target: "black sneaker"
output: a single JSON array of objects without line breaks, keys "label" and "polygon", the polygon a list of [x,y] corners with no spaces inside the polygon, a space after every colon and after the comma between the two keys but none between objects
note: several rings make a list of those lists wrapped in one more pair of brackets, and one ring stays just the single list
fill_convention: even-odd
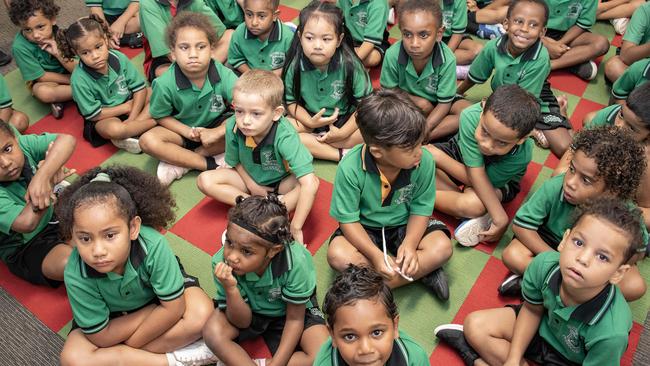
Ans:
[{"label": "black sneaker", "polygon": [[51,103],[51,112],[53,116],[57,120],[62,118],[64,114],[64,103],[58,102],[56,103]]},{"label": "black sneaker", "polygon": [[6,53],[2,50],[0,50],[0,66],[4,66],[8,64],[12,61],[12,58],[10,54]]},{"label": "black sneaker", "polygon": [[584,80],[587,81],[593,80],[596,76],[598,71],[597,65],[592,61],[588,61],[571,67],[569,69],[570,72]]},{"label": "black sneaker", "polygon": [[143,33],[139,32],[135,33],[124,34],[122,37],[120,41],[120,46],[127,46],[130,48],[141,48],[143,45]]},{"label": "black sneaker", "polygon": [[521,297],[521,289],[522,275],[513,274],[504,280],[504,282],[498,287],[498,292],[501,296],[516,297]]},{"label": "black sneaker", "polygon": [[190,275],[186,273],[184,267],[181,262],[179,257],[175,255],[175,257],[177,261],[182,275],[184,279],[184,286],[185,288],[192,287],[200,287],[199,280],[197,277]]},{"label": "black sneaker", "polygon": [[435,328],[434,335],[443,342],[453,348],[458,352],[466,366],[472,366],[476,360],[480,358],[480,357],[467,342],[464,336],[463,325],[457,324],[444,324]]},{"label": "black sneaker", "polygon": [[448,300],[449,296],[449,290],[447,277],[442,267],[440,267],[429,274],[421,278],[421,282],[433,292],[439,299],[444,301]]}]

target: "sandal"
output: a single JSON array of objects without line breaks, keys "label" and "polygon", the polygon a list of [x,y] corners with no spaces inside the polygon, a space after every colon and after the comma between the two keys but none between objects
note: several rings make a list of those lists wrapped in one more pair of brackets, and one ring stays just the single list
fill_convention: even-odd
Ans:
[{"label": "sandal", "polygon": [[63,116],[63,109],[64,107],[63,103],[51,103],[51,112],[54,118],[58,120],[59,118],[60,120]]},{"label": "sandal", "polygon": [[532,132],[531,136],[534,140],[537,146],[543,149],[548,149],[550,145],[546,137],[542,131],[538,129],[534,129]]}]

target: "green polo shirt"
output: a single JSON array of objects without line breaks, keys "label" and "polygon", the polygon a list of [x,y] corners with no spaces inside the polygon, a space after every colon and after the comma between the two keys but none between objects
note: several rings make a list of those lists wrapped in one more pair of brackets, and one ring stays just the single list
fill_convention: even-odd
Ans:
[{"label": "green polo shirt", "polygon": [[346,26],[349,31],[352,38],[355,42],[369,42],[376,45],[382,44],[387,22],[389,9],[387,1],[381,0],[338,0],[337,4],[343,11]]},{"label": "green polo shirt", "polygon": [[244,23],[244,14],[242,9],[239,5],[236,0],[205,0],[205,2],[223,22],[223,23],[228,29],[232,29],[236,28],[239,24]]},{"label": "green polo shirt", "polygon": [[519,208],[513,220],[514,224],[526,229],[537,231],[544,240],[553,240],[548,245],[556,249],[559,244],[566,230],[572,226],[571,216],[574,211],[575,207],[564,199],[563,184],[565,173],[551,178],[543,183],[541,187]]},{"label": "green polo shirt", "polygon": [[212,61],[209,67],[203,87],[199,89],[186,77],[175,62],[164,74],[154,80],[152,85],[153,91],[150,103],[150,113],[153,119],[158,119],[170,116],[191,127],[204,127],[209,126],[225,111],[232,101],[232,89],[238,77],[232,71],[216,61]]},{"label": "green polo shirt", "polygon": [[575,25],[585,30],[589,30],[594,24],[596,20],[596,15],[598,0],[546,0],[550,10],[547,28],[562,31],[566,31],[570,28]]},{"label": "green polo shirt", "polygon": [[621,111],[622,105],[620,104],[614,104],[600,110],[595,114],[593,118],[584,128],[593,128],[608,125],[614,125],[617,114]]},{"label": "green polo shirt", "polygon": [[464,34],[467,26],[467,2],[463,0],[440,0],[440,4],[442,11],[442,24],[445,28],[443,38],[448,38],[455,34]]},{"label": "green polo shirt", "polygon": [[[316,274],[311,253],[302,245],[294,241],[284,247],[282,251],[275,255],[261,277],[253,272],[235,276],[240,293],[249,306],[252,312],[261,315],[275,317],[285,316],[287,303],[299,305],[304,304],[307,309],[317,306],[315,299],[316,289]],[[227,305],[225,291],[222,284],[213,275],[216,288],[216,299],[219,309],[225,309]],[[224,261],[223,252],[223,247],[212,257],[212,265],[213,273],[217,263]]]},{"label": "green polo shirt", "polygon": [[[508,35],[505,35],[487,42],[481,51],[471,64],[468,76],[470,80],[476,84],[485,83],[494,71],[490,87],[495,90],[502,85],[515,84],[520,86],[536,97],[541,104],[540,95],[544,83],[550,72],[550,58],[547,50],[539,40],[517,57],[513,57],[509,52],[507,47],[509,42]],[[549,104],[545,104],[547,113]]]},{"label": "green polo shirt", "polygon": [[71,75],[71,82],[73,97],[84,119],[89,120],[100,114],[103,107],[112,107],[120,105],[130,99],[134,93],[143,90],[146,86],[144,78],[126,56],[118,51],[112,49],[109,53],[107,74],[102,74],[80,62]]},{"label": "green polo shirt", "polygon": [[[141,28],[148,42],[151,52],[153,58],[167,55],[171,52],[165,41],[165,30],[173,18],[170,5],[168,0],[141,0],[139,13]],[[212,10],[207,6],[203,0],[178,0],[177,11],[188,11],[200,13],[207,15],[211,20],[219,37],[221,37],[225,31],[225,26]]]},{"label": "green polo shirt", "polygon": [[632,320],[630,308],[617,286],[608,284],[600,293],[590,300],[576,306],[565,306],[560,297],[560,289],[562,278],[559,265],[560,253],[553,251],[538,254],[525,270],[522,286],[522,294],[525,301],[535,305],[543,305],[545,309],[538,331],[539,335],[557,351],[570,361],[586,366],[599,365],[618,365],[628,344],[628,336],[632,326]]},{"label": "green polo shirt", "polygon": [[650,58],[645,58],[635,62],[627,68],[623,74],[615,81],[612,87],[612,94],[615,99],[626,99],[633,90],[639,86],[650,80]]},{"label": "green polo shirt", "polygon": [[383,63],[380,80],[381,86],[387,88],[399,88],[410,94],[424,98],[433,103],[452,103],[456,93],[456,65],[454,53],[442,42],[435,43],[432,53],[419,76],[414,67],[412,60],[402,45],[402,41],[398,41],[387,50]]},{"label": "green polo shirt", "polygon": [[82,260],[76,247],[72,251],[64,272],[64,280],[74,319],[77,324],[85,334],[94,334],[105,328],[109,323],[111,313],[134,311],[157,299],[161,301],[173,301],[184,294],[184,280],[178,263],[173,252],[164,236],[152,228],[141,225],[140,233],[137,240],[131,242],[130,252],[122,275],[111,272],[104,274],[96,271]]},{"label": "green polo shirt", "polygon": [[[293,62],[288,69],[284,78],[285,84],[285,96],[287,104],[298,102],[294,96],[294,87],[293,82],[295,62],[300,62],[300,90],[296,94],[302,98],[302,105],[309,113],[314,114],[325,108],[324,117],[332,115],[335,108],[339,107],[339,115],[341,116],[353,111],[355,107],[348,98],[344,98],[346,79],[346,67],[342,63],[342,56],[338,50],[330,62],[326,71],[322,72],[317,68],[305,57]],[[373,90],[368,73],[360,62],[355,61],[354,72],[352,76],[353,99],[357,101],[366,96]]]},{"label": "green polo shirt", "polygon": [[627,26],[627,28],[623,37],[623,41],[627,41],[637,45],[642,45],[648,43],[650,40],[650,3],[644,3],[635,10]]},{"label": "green polo shirt", "polygon": [[[29,42],[19,31],[14,38],[12,46],[12,52],[17,65],[21,72],[22,76],[25,81],[33,81],[42,77],[47,72],[52,72],[62,74],[69,73],[56,58],[40,48],[37,44]],[[57,28],[53,28],[55,33]]]},{"label": "green polo shirt", "polygon": [[483,109],[480,103],[476,103],[461,112],[458,136],[458,142],[464,164],[469,167],[485,167],[486,172],[490,181],[495,188],[499,188],[504,187],[509,181],[519,181],[525,173],[528,165],[532,158],[532,153],[534,142],[530,139],[526,139],[526,141],[520,145],[516,145],[510,152],[502,156],[483,156],[479,149],[475,134]]},{"label": "green polo shirt", "polygon": [[14,129],[18,142],[19,147],[23,152],[25,160],[21,176],[17,181],[0,182],[0,259],[6,262],[12,254],[32,239],[46,227],[53,214],[53,206],[48,207],[36,228],[31,233],[17,233],[11,229],[14,222],[26,205],[25,196],[28,186],[28,182],[36,172],[38,163],[44,159],[50,143],[56,140],[57,135],[46,133],[38,135],[31,134],[21,135]]},{"label": "green polo shirt", "polygon": [[379,169],[366,144],[360,144],[351,149],[338,166],[336,174],[330,209],[330,215],[340,223],[352,223],[359,222],[365,226],[377,228],[384,227],[393,227],[406,225],[410,216],[415,215],[428,217],[432,215],[435,198],[435,163],[429,151],[423,148],[421,161],[419,165],[410,169],[402,169],[394,181],[390,182]]},{"label": "green polo shirt", "polygon": [[12,98],[10,93],[3,75],[1,73],[0,76],[0,109],[3,109],[12,107],[13,103]]},{"label": "green polo shirt", "polygon": [[248,137],[236,128],[235,116],[226,121],[226,145],[225,160],[227,164],[233,167],[240,164],[257,184],[264,186],[270,186],[274,185],[290,174],[294,174],[298,178],[313,172],[313,157],[307,149],[301,142],[297,132],[288,120],[284,117],[273,123],[269,132],[257,145],[252,137]]},{"label": "green polo shirt", "polygon": [[[400,330],[398,338],[394,340],[390,357],[385,364],[385,366],[418,366],[429,365],[429,358],[427,354],[420,345],[415,342],[410,336]],[[337,349],[332,346],[332,340],[330,336],[327,341],[322,345],[313,364],[315,366],[345,366],[349,365],[343,359]]]},{"label": "green polo shirt", "polygon": [[132,2],[138,3],[140,0],[85,0],[86,7],[101,7],[104,13],[105,14],[114,16],[121,15]]},{"label": "green polo shirt", "polygon": [[293,39],[294,33],[290,28],[278,19],[273,25],[273,27],[268,37],[265,41],[261,41],[258,37],[249,32],[245,23],[241,23],[235,31],[231,39],[228,52],[228,63],[235,69],[246,63],[251,68],[256,69],[273,70],[282,68],[285,64],[286,54],[289,50]]}]

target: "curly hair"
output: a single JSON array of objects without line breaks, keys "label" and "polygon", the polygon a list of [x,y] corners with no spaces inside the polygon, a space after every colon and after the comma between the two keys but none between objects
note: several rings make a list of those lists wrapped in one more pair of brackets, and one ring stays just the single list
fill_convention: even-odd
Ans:
[{"label": "curly hair", "polygon": [[35,16],[37,11],[41,11],[44,17],[48,19],[54,19],[58,14],[60,10],[59,6],[55,4],[53,0],[21,0],[19,1],[11,1],[9,9],[9,17],[13,24],[18,26],[27,21],[30,17]]},{"label": "curly hair", "polygon": [[613,126],[603,126],[598,128],[582,130],[575,137],[571,147],[574,152],[581,151],[588,157],[595,160],[597,168],[597,177],[602,178],[605,184],[605,189],[621,199],[630,199],[635,196],[646,167],[644,148],[640,143],[635,142],[629,131]]},{"label": "curly hair", "polygon": [[[113,204],[121,216],[128,222],[135,216],[140,216],[142,224],[160,230],[171,224],[175,219],[174,211],[176,203],[169,189],[160,183],[157,178],[135,167],[123,166],[110,166],[105,168],[97,167],[87,172],[63,191],[56,209],[56,214],[60,222],[60,229],[64,240],[70,240],[74,222],[76,209],[85,205],[95,205],[109,202]],[[90,181],[100,173],[106,173],[110,178],[110,182],[98,181]]]},{"label": "curly hair", "polygon": [[629,237],[630,242],[624,254],[624,259],[622,263],[628,262],[633,255],[637,253],[638,249],[644,246],[643,237],[643,226],[645,225],[641,210],[635,205],[630,202],[626,202],[620,199],[606,195],[600,198],[590,200],[579,206],[573,213],[573,226],[575,227],[582,218],[586,216],[593,216],[609,222]]},{"label": "curly hair", "polygon": [[354,305],[359,300],[371,300],[380,302],[385,308],[387,316],[391,319],[395,319],[398,315],[398,309],[390,289],[385,283],[382,276],[373,268],[365,266],[357,266],[352,264],[337,276],[328,290],[325,296],[323,304],[323,309],[329,326],[332,328],[335,322],[336,311],[341,307]]},{"label": "curly hair", "polygon": [[183,28],[193,28],[204,32],[209,42],[210,46],[215,46],[219,40],[219,37],[212,22],[209,17],[201,13],[189,12],[182,12],[175,17],[167,27],[165,33],[165,42],[170,49],[173,49],[176,43],[179,31]]},{"label": "curly hair", "polygon": [[4,132],[6,134],[10,137],[11,137],[15,138],[15,134],[14,130],[11,125],[7,122],[1,119],[0,120],[0,131]]},{"label": "curly hair", "polygon": [[78,41],[92,32],[96,32],[99,36],[107,39],[111,37],[112,34],[108,24],[98,15],[92,14],[87,17],[82,18],[71,24],[67,29],[59,28],[55,36],[56,42],[62,56],[68,59],[74,58],[77,54]]},{"label": "curly hair", "polygon": [[258,232],[267,237],[277,237],[279,244],[288,245],[293,239],[290,229],[290,222],[287,208],[279,199],[277,195],[271,193],[267,196],[250,196],[246,198],[242,196],[237,197],[236,204],[228,212],[229,221],[234,222],[244,222],[255,228]]}]

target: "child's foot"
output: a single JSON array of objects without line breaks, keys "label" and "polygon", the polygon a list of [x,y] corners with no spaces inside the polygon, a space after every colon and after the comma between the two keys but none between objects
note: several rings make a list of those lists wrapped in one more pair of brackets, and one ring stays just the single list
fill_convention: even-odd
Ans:
[{"label": "child's foot", "polygon": [[614,28],[616,33],[620,35],[624,35],[625,33],[630,19],[628,18],[618,18],[614,19],[610,19],[610,22]]},{"label": "child's foot", "polygon": [[204,341],[201,339],[193,343],[177,350],[172,353],[177,366],[188,366],[205,365],[219,362],[219,360],[207,346]]},{"label": "child's foot", "polygon": [[465,80],[467,77],[469,71],[470,65],[458,65],[457,64],[456,69],[457,80]]},{"label": "child's foot", "polygon": [[51,112],[54,118],[57,119],[61,119],[63,116],[63,110],[64,106],[63,103],[51,103]]},{"label": "child's foot", "polygon": [[575,75],[584,80],[587,81],[593,80],[596,76],[598,71],[597,65],[592,61],[587,61],[580,64],[572,66],[568,70]]},{"label": "child's foot", "polygon": [[462,246],[471,247],[476,246],[479,242],[479,233],[488,229],[493,221],[487,212],[486,214],[480,217],[467,220],[461,223],[456,229],[454,233],[454,237]]},{"label": "child's foot", "polygon": [[157,176],[162,185],[168,186],[175,180],[182,178],[190,169],[182,167],[173,165],[162,161],[160,161],[157,168]]},{"label": "child's foot", "polygon": [[459,354],[466,365],[472,366],[476,360],[480,357],[467,342],[464,336],[464,330],[463,325],[457,324],[444,324],[435,328],[434,335],[440,339],[440,340],[456,350]]},{"label": "child's foot", "polygon": [[522,276],[517,274],[512,274],[504,280],[502,284],[498,287],[498,292],[501,296],[516,297],[521,297],[521,288]]},{"label": "child's foot", "polygon": [[556,97],[557,102],[559,106],[561,116],[568,117],[567,111],[568,105],[568,98],[566,94],[562,94],[562,95]]},{"label": "child's foot", "polygon": [[501,24],[479,24],[479,28],[477,32],[478,36],[484,39],[493,39],[499,37],[505,33],[505,30]]},{"label": "child's foot", "polygon": [[429,274],[421,278],[421,282],[435,294],[439,299],[444,301],[448,300],[449,296],[449,291],[448,280],[446,275],[442,267],[440,267]]},{"label": "child's foot", "polygon": [[139,140],[135,138],[128,138],[124,139],[116,140],[118,139],[113,139],[110,141],[114,144],[113,145],[130,153],[135,154],[140,154],[142,151],[139,144]]},{"label": "child's foot", "polygon": [[534,129],[531,134],[531,136],[535,142],[537,146],[543,149],[548,149],[550,145],[546,137],[542,131],[538,129]]}]

